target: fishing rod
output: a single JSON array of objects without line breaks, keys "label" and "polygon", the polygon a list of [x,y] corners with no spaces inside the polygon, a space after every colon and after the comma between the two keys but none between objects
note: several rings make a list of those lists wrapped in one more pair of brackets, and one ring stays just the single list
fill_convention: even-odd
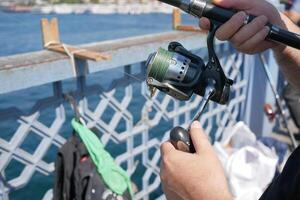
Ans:
[{"label": "fishing rod", "polygon": [[[218,23],[222,24],[226,22],[237,12],[230,9],[226,9],[207,2],[204,0],[158,0],[165,3],[176,7],[194,16],[199,18],[201,17],[205,17]],[[300,35],[286,30],[279,27],[270,23],[266,23],[270,30],[266,38],[266,39],[296,48],[296,49],[300,49]],[[248,15],[244,22],[245,25],[251,22],[257,16]]]},{"label": "fishing rod", "polygon": [[275,84],[271,75],[270,69],[266,60],[266,59],[263,54],[259,54],[259,57],[262,64],[263,69],[269,84],[271,88],[271,90],[275,98],[275,102],[278,110],[278,112],[282,119],[283,124],[288,133],[290,140],[291,140],[292,150],[294,150],[296,149],[298,145],[297,143],[294,135],[288,124],[288,121],[285,110],[284,109],[282,104],[282,100],[276,89],[276,88]]}]

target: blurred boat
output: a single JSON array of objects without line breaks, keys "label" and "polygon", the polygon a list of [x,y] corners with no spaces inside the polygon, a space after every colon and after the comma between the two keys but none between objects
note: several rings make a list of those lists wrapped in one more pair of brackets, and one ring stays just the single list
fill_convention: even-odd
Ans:
[{"label": "blurred boat", "polygon": [[18,13],[31,12],[32,10],[32,6],[20,5],[10,5],[6,6],[1,6],[0,9],[5,12],[20,12]]},{"label": "blurred boat", "polygon": [[75,9],[71,8],[73,7],[66,4],[60,4],[58,5],[54,5],[53,8],[53,12],[57,14],[72,14]]},{"label": "blurred boat", "polygon": [[59,4],[37,5],[32,7],[28,6],[10,5],[6,6],[2,6],[2,10],[6,12],[29,12],[45,14],[81,14],[85,13],[98,14],[116,14],[114,13],[123,14],[131,14],[135,15],[139,14],[156,13],[171,13],[172,9],[171,7],[161,3],[157,2],[147,3],[143,4],[137,3],[120,3],[116,4],[114,3],[92,4]]},{"label": "blurred boat", "polygon": [[88,10],[89,13],[94,14],[110,14],[117,13],[117,5],[115,4],[99,4],[95,5],[90,5],[90,6]]},{"label": "blurred boat", "polygon": [[54,13],[54,10],[52,5],[46,5],[44,6],[37,6],[33,7],[32,12],[35,13],[50,14]]}]

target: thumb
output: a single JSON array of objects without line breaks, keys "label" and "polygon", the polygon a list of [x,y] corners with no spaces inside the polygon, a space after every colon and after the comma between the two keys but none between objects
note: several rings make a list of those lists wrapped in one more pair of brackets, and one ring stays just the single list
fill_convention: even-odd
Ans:
[{"label": "thumb", "polygon": [[160,150],[161,148],[161,155],[164,156],[169,153],[170,153],[175,150],[175,147],[173,146],[171,142],[167,141],[168,142],[165,142],[162,144]]},{"label": "thumb", "polygon": [[204,132],[199,122],[198,121],[194,121],[191,125],[190,129],[190,133],[191,137],[196,153],[198,153],[206,149],[207,148],[211,147],[210,140],[209,142],[208,137]]},{"label": "thumb", "polygon": [[232,8],[240,10],[244,10],[249,9],[250,6],[251,8],[251,4],[255,2],[252,0],[252,2],[249,0],[212,0],[213,4],[226,8]]}]

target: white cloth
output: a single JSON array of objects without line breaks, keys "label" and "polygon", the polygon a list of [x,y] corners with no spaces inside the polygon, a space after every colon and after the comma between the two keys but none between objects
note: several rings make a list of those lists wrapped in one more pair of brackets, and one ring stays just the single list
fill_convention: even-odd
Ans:
[{"label": "white cloth", "polygon": [[276,166],[278,161],[278,157],[273,149],[268,148],[263,144],[257,141],[254,133],[242,122],[238,122],[235,126],[227,129],[224,133],[221,141],[215,143],[214,147],[221,161],[226,173],[230,189],[233,195],[236,200],[257,200],[261,195],[273,178],[276,170]]}]

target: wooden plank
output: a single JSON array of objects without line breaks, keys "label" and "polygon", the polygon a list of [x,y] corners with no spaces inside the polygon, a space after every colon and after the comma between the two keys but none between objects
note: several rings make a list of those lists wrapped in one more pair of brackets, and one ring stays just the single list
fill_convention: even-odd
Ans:
[{"label": "wooden plank", "polygon": [[[107,60],[111,59],[111,56],[109,55],[96,52],[87,50],[88,49],[83,49],[67,45],[66,48],[68,49],[70,53],[74,54],[74,57],[82,59],[86,59],[96,61]],[[67,55],[67,53],[64,48],[63,45],[59,44],[60,45],[51,45],[47,47],[47,49],[53,51],[65,54]]]},{"label": "wooden plank", "polygon": [[43,46],[46,47],[52,44],[58,44],[60,43],[59,32],[57,18],[53,18],[50,22],[46,19],[44,17],[41,21],[41,28],[43,40]]},{"label": "wooden plank", "polygon": [[202,33],[206,32],[197,27],[190,25],[180,25],[176,27],[176,30],[186,31],[199,32],[204,32]]},{"label": "wooden plank", "polygon": [[173,19],[172,17],[173,21],[173,29],[176,30],[179,25],[180,25],[182,20],[181,19],[181,11],[178,9],[173,9]]},{"label": "wooden plank", "polygon": [[[80,48],[74,47],[66,44],[64,49],[64,44],[60,43],[59,34],[58,23],[57,18],[53,18],[50,22],[46,19],[42,19],[41,22],[41,26],[43,38],[43,44],[46,49],[60,53],[68,55],[68,53],[69,53],[73,54],[75,58],[86,59],[96,61],[106,60],[111,59],[111,56],[99,53],[100,52],[95,52]],[[67,48],[67,53],[65,48]]]},{"label": "wooden plank", "polygon": [[[126,49],[127,52],[128,50],[137,47],[141,47],[145,48],[144,45],[152,45],[157,43],[161,43],[161,44],[172,41],[181,41],[187,38],[198,38],[205,43],[200,43],[196,45],[203,48],[206,44],[205,39],[205,35],[200,33],[192,32],[172,31],[168,32],[153,34],[116,39],[87,44],[78,47],[88,50],[98,52],[102,52],[105,54],[110,54],[114,55],[114,52]],[[35,65],[39,65],[45,63],[50,63],[55,62],[61,60],[67,60],[68,58],[66,54],[59,53],[52,51],[41,51],[37,52],[32,52],[4,57],[0,57],[0,70],[8,70],[23,67]],[[112,60],[116,60],[113,57]]]},{"label": "wooden plank", "polygon": [[182,20],[181,15],[181,11],[178,9],[173,9],[173,17],[172,15],[173,23],[173,28],[174,30],[187,31],[198,32],[202,32],[200,28],[190,25],[183,25],[181,24]]}]

